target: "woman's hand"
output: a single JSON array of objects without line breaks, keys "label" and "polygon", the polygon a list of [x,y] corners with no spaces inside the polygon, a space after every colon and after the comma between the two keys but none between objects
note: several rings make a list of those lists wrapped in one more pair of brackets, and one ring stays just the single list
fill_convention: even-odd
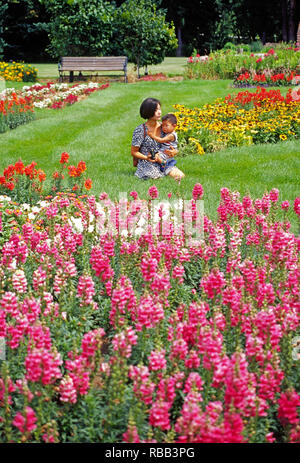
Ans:
[{"label": "woman's hand", "polygon": [[151,153],[148,153],[147,160],[148,161],[152,163],[158,162],[157,161],[158,153],[156,153],[154,159],[152,157]]},{"label": "woman's hand", "polygon": [[178,150],[172,147],[168,148],[170,149],[165,150],[165,152],[169,157],[173,157],[177,155],[178,154]]}]

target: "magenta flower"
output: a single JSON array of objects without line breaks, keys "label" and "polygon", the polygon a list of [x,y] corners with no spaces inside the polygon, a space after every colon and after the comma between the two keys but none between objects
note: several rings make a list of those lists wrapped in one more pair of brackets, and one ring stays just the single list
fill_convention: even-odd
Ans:
[{"label": "magenta flower", "polygon": [[202,199],[203,193],[204,191],[202,185],[200,183],[196,183],[194,186],[192,193],[193,198],[195,201],[198,200]]},{"label": "magenta flower", "polygon": [[23,414],[22,415],[19,411],[16,415],[12,423],[12,424],[18,428],[21,433],[30,432],[32,432],[37,427],[36,423],[37,419],[34,411],[31,407],[27,406],[25,408],[25,413]]},{"label": "magenta flower", "polygon": [[149,195],[151,199],[155,199],[158,198],[158,194],[159,195],[157,187],[155,185],[151,186],[148,190],[148,195]]}]

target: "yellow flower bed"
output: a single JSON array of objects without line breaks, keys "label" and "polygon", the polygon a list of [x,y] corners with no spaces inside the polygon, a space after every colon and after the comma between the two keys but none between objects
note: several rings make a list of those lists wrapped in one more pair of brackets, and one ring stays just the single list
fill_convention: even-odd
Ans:
[{"label": "yellow flower bed", "polygon": [[0,62],[0,74],[6,81],[29,82],[35,82],[37,77],[37,69],[28,64],[13,61],[8,63],[6,62]]},{"label": "yellow flower bed", "polygon": [[279,90],[267,92],[263,89],[257,89],[255,93],[241,92],[235,97],[228,96],[224,99],[218,99],[211,104],[207,104],[200,108],[191,109],[179,104],[174,105],[178,121],[177,130],[179,135],[180,145],[185,154],[202,154],[206,152],[218,151],[229,146],[235,146],[250,145],[254,143],[274,143],[300,137],[300,101],[293,101],[290,91],[284,99]]}]

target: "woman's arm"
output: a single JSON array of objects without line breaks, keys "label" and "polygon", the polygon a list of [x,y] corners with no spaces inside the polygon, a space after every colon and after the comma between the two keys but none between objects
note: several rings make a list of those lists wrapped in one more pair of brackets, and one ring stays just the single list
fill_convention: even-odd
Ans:
[{"label": "woman's arm", "polygon": [[145,155],[140,152],[139,151],[139,147],[131,146],[131,155],[135,158],[145,160],[152,162],[156,162],[156,160],[151,158],[151,153],[148,154],[148,156]]}]

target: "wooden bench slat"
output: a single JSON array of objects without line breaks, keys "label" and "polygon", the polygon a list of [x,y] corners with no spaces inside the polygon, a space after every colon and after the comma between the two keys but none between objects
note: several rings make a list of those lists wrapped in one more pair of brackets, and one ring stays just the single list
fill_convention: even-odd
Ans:
[{"label": "wooden bench slat", "polygon": [[70,83],[73,79],[73,71],[111,71],[120,70],[124,71],[125,82],[127,82],[127,66],[128,58],[125,56],[119,56],[117,57],[62,57],[58,66],[61,79],[63,71],[70,71]]}]

